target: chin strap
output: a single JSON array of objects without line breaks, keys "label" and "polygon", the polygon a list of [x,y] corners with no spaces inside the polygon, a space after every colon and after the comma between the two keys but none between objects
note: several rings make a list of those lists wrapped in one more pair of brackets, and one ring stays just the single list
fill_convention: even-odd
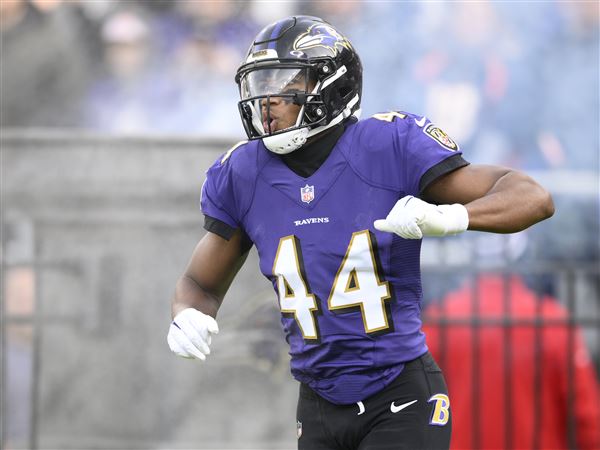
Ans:
[{"label": "chin strap", "polygon": [[309,134],[309,129],[306,127],[293,130],[287,132],[271,136],[265,137],[262,139],[265,146],[270,151],[281,155],[290,153],[305,144]]},{"label": "chin strap", "polygon": [[344,120],[352,115],[360,119],[361,111],[360,107],[352,114],[351,111],[353,107],[359,100],[359,96],[357,94],[347,105],[345,109],[332,120],[329,124],[315,128],[311,130],[307,127],[292,130],[271,136],[264,137],[262,140],[266,148],[272,152],[280,155],[290,153],[302,147],[306,142],[308,138],[316,135],[340,123]]}]

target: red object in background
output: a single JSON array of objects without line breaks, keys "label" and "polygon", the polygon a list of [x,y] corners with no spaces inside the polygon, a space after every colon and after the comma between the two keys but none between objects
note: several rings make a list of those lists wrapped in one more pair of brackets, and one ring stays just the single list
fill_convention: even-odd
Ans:
[{"label": "red object in background", "polygon": [[[536,447],[543,449],[569,449],[568,424],[572,419],[575,429],[575,441],[579,449],[600,449],[600,390],[597,376],[579,329],[570,332],[567,323],[568,311],[555,300],[547,297],[540,299],[515,275],[503,281],[501,276],[485,275],[480,277],[476,289],[468,283],[459,290],[448,295],[442,302],[426,308],[425,317],[430,323],[424,327],[429,348],[444,372],[449,389],[453,424],[452,449],[528,449]],[[492,325],[440,325],[435,322],[441,318],[466,320],[499,320]],[[500,322],[503,318],[530,321],[509,327],[507,333]],[[543,325],[547,320],[555,322],[537,328],[531,321],[537,317]],[[474,442],[474,427],[478,424],[478,442]],[[504,350],[508,344],[509,361]],[[510,311],[509,317],[505,317],[505,310]],[[508,389],[513,392],[507,399]],[[478,374],[478,380],[474,376],[474,369]],[[569,378],[573,383],[569,391]],[[476,297],[480,303],[474,305]]]}]

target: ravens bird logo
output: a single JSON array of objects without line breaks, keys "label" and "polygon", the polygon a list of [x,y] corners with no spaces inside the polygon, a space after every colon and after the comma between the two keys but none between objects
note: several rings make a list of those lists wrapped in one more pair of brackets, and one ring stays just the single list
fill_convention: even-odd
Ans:
[{"label": "ravens bird logo", "polygon": [[347,38],[346,38],[329,25],[325,24],[316,24],[309,27],[307,31],[298,36],[293,46],[295,50],[304,50],[318,47],[322,47],[329,50],[335,55],[344,48],[352,50],[352,47]]}]

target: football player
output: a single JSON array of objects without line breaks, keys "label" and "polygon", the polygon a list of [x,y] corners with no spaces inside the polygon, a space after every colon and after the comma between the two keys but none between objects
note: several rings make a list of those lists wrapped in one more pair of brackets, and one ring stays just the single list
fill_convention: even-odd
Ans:
[{"label": "football player", "polygon": [[362,64],[350,41],[325,20],[298,15],[270,24],[257,35],[235,77],[240,93],[239,111],[248,139],[231,148],[209,168],[200,199],[207,232],[196,247],[186,271],[178,281],[172,305],[173,320],[168,335],[169,348],[179,356],[204,360],[210,353],[211,338],[218,332],[217,312],[231,282],[254,244],[258,250],[261,272],[271,281],[278,297],[282,323],[290,348],[292,376],[300,383],[297,419],[299,449],[441,449],[449,447],[451,428],[451,404],[443,375],[428,351],[421,328],[421,285],[419,255],[423,236],[444,236],[471,230],[505,233],[518,232],[554,214],[550,194],[524,173],[502,167],[469,165],[458,146],[441,128],[427,118],[405,112],[389,112],[359,121],[362,80]]}]

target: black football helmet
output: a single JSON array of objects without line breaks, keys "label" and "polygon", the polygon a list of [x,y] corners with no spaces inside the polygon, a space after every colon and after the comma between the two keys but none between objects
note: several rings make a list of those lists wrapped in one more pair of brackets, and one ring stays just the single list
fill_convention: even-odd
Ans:
[{"label": "black football helmet", "polygon": [[[278,21],[265,27],[257,36],[249,49],[245,62],[238,68],[235,79],[239,87],[241,101],[238,105],[243,124],[249,139],[262,139],[268,149],[279,154],[285,154],[300,148],[307,139],[341,122],[351,115],[359,116],[362,87],[362,66],[358,55],[349,41],[331,25],[320,18],[308,16],[293,16]],[[282,101],[300,106],[300,111],[294,126],[277,131],[271,129],[270,104],[275,96]]]}]

